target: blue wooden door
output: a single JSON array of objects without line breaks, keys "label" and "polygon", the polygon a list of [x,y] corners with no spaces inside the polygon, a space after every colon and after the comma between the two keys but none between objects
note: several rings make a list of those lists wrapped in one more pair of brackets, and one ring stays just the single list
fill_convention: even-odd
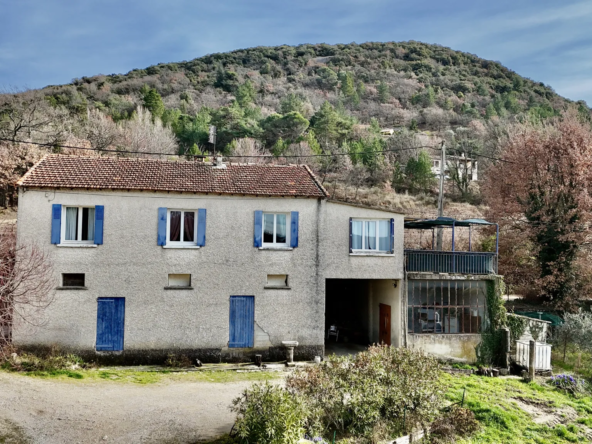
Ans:
[{"label": "blue wooden door", "polygon": [[248,348],[254,346],[254,296],[230,296],[230,327],[229,348]]},{"label": "blue wooden door", "polygon": [[96,351],[118,351],[123,350],[124,338],[125,298],[98,298],[97,327]]}]

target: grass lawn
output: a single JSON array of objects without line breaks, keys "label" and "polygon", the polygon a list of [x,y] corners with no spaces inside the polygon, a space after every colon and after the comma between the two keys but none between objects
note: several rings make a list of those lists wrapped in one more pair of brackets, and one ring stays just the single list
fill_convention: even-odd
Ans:
[{"label": "grass lawn", "polygon": [[181,372],[177,371],[173,372],[165,370],[159,371],[138,371],[131,367],[127,369],[111,369],[107,368],[95,369],[64,370],[60,369],[47,371],[16,372],[9,372],[13,374],[17,374],[29,377],[48,378],[62,380],[104,381],[143,384],[180,381],[191,382],[205,382],[222,383],[244,381],[262,381],[275,379],[281,377],[284,373],[265,371],[244,372],[230,371],[203,371]]},{"label": "grass lawn", "polygon": [[463,391],[466,387],[464,406],[473,411],[483,428],[469,439],[456,441],[459,443],[490,444],[533,443],[549,443],[592,442],[592,435],[585,436],[592,426],[592,396],[576,398],[545,384],[545,378],[531,383],[526,383],[516,378],[493,378],[474,376],[455,376],[446,374],[442,375],[448,387],[447,397],[450,402],[457,402],[462,399]]},{"label": "grass lawn", "polygon": [[582,352],[578,352],[574,347],[568,347],[565,356],[565,360],[564,362],[563,348],[560,346],[554,346],[552,354],[552,362],[554,369],[554,373],[566,372],[567,373],[577,373],[589,381],[592,381],[592,356],[590,353]]}]

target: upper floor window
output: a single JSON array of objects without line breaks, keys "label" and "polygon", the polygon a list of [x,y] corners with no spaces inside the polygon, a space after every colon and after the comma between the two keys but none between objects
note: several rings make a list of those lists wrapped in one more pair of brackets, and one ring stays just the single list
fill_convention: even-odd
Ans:
[{"label": "upper floor window", "polygon": [[58,204],[52,204],[51,233],[51,243],[60,246],[94,246],[103,244],[103,232],[105,208],[101,205],[97,205],[93,207],[75,206],[70,206]]},{"label": "upper floor window", "polygon": [[351,224],[351,248],[352,252],[365,252],[388,253],[392,253],[392,227],[391,220],[387,219],[381,220],[370,220],[352,219]]},{"label": "upper floor window", "polygon": [[254,215],[255,216],[254,225],[254,246],[261,249],[275,249],[279,250],[292,249],[298,247],[299,231],[299,212],[295,211],[289,212],[274,213],[257,210]]},{"label": "upper floor window", "polygon": [[84,243],[93,244],[95,235],[95,207],[76,207],[64,206],[65,211],[62,211],[62,243]]},{"label": "upper floor window", "polygon": [[190,210],[159,208],[158,213],[158,229],[157,244],[164,247],[198,247],[205,246],[206,213],[206,209]]},{"label": "upper floor window", "polygon": [[266,246],[288,247],[288,231],[287,222],[289,218],[287,214],[283,213],[263,213],[263,245]]},{"label": "upper floor window", "polygon": [[196,233],[197,228],[196,219],[196,211],[173,210],[169,210],[168,215],[167,243],[175,243],[189,245],[195,245]]}]

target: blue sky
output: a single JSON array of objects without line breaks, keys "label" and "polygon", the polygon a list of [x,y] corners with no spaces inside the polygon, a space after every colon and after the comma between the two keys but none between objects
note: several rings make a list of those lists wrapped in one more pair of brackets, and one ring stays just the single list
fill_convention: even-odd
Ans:
[{"label": "blue sky", "polygon": [[500,0],[494,1],[470,0],[323,0],[290,2],[265,0],[167,0],[0,0],[0,88],[34,88],[70,82],[73,78],[98,74],[123,73],[162,62],[189,60],[207,54],[254,46],[309,43],[336,43],[414,40],[439,44],[500,62],[522,75],[552,86],[558,93],[574,100],[584,99],[592,106],[592,1],[562,0]]}]

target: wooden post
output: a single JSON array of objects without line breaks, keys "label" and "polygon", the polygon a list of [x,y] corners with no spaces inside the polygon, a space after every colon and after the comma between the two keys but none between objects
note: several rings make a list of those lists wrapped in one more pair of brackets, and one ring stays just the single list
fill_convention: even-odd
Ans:
[{"label": "wooden post", "polygon": [[[444,140],[441,146],[440,176],[439,190],[438,203],[438,217],[443,217],[444,195],[445,166],[446,162],[446,148]],[[442,251],[442,247],[443,235],[442,228],[437,228],[436,250]]]},{"label": "wooden post", "polygon": [[530,340],[529,349],[529,379],[534,382],[535,374],[536,351],[536,341],[534,340]]},{"label": "wooden post", "polygon": [[511,337],[509,328],[501,328],[502,336],[502,361],[501,366],[504,368],[509,369],[510,364],[510,360],[509,358],[511,350]]}]

